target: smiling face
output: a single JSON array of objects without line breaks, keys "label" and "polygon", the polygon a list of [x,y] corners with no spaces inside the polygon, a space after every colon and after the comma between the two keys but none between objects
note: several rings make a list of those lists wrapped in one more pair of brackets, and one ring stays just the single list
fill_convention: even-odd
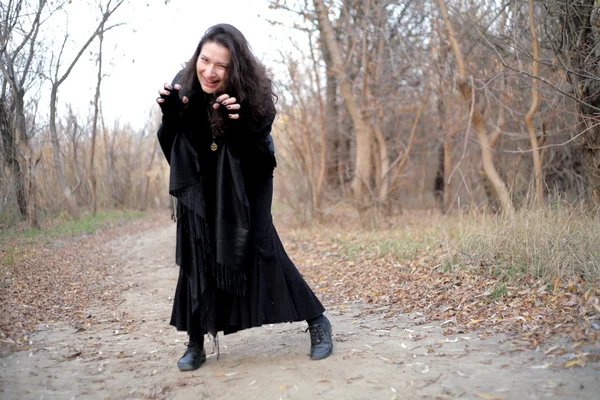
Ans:
[{"label": "smiling face", "polygon": [[225,47],[215,42],[206,42],[203,46],[197,60],[196,67],[196,71],[198,79],[204,92],[210,94],[215,93],[223,84],[227,74],[227,70],[231,57],[230,51]]}]

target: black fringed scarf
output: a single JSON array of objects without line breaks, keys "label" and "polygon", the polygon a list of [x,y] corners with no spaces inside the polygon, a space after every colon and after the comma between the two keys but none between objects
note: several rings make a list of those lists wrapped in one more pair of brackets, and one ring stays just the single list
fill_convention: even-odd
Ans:
[{"label": "black fringed scarf", "polygon": [[249,207],[244,188],[244,183],[239,160],[225,142],[221,143],[218,150],[216,208],[214,231],[210,230],[204,197],[204,187],[202,177],[198,176],[201,171],[192,171],[190,167],[199,168],[199,163],[192,163],[196,153],[183,135],[177,135],[171,155],[171,168],[169,193],[177,200],[175,219],[181,219],[180,223],[184,222],[188,231],[206,255],[205,260],[208,274],[215,278],[218,287],[234,294],[241,295],[245,293],[245,278],[242,266],[247,250],[250,228]]},{"label": "black fringed scarf", "polygon": [[[243,264],[248,252],[250,225],[249,203],[246,196],[243,176],[239,157],[228,145],[226,140],[220,140],[217,151],[215,207],[215,215],[206,215],[209,211],[205,201],[205,179],[198,153],[192,141],[195,135],[207,134],[197,131],[199,124],[178,123],[181,128],[166,127],[164,120],[162,130],[168,131],[159,135],[159,141],[170,163],[170,177],[169,192],[177,202],[172,212],[174,217],[198,250],[193,265],[186,265],[178,256],[176,260],[190,282],[193,312],[200,308],[200,318],[206,327],[213,325],[205,319],[214,297],[214,289],[211,285],[235,295],[243,295],[246,291],[246,279]],[[192,95],[186,112],[193,117],[202,120],[206,104],[200,98],[192,108]],[[202,121],[201,127],[208,128],[206,121]]]}]

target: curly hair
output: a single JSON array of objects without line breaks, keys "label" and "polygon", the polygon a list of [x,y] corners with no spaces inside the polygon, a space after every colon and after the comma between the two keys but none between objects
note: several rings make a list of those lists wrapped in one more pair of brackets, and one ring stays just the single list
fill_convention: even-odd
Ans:
[{"label": "curly hair", "polygon": [[[190,91],[200,88],[196,70],[196,64],[205,43],[216,43],[228,49],[231,57],[223,84],[218,93],[215,93],[215,98],[221,94],[226,93],[236,98],[245,113],[241,112],[239,116],[250,121],[256,121],[265,116],[275,114],[274,104],[277,100],[277,96],[274,92],[272,82],[267,75],[265,66],[257,60],[243,34],[234,26],[227,24],[218,24],[209,28],[202,37],[193,55],[183,70],[182,83]],[[216,134],[222,134],[223,118],[221,113],[213,113],[213,128],[216,128]]]}]

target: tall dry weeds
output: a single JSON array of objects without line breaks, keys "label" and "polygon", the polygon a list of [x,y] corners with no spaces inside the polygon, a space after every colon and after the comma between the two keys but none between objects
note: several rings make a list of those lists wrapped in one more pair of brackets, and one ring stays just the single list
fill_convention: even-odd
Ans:
[{"label": "tall dry weeds", "polygon": [[493,273],[508,280],[526,277],[548,279],[567,279],[574,276],[579,276],[590,282],[598,280],[600,273],[600,213],[587,211],[580,207],[558,205],[550,207],[521,209],[512,217],[502,215],[472,214],[460,219],[454,238],[456,248],[462,252],[461,262],[479,262],[490,267]]}]

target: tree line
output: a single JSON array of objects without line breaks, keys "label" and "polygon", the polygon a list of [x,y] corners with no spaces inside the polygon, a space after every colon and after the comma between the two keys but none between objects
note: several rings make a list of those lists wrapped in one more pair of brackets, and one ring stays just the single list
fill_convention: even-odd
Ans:
[{"label": "tree line", "polygon": [[[270,20],[291,38],[279,50],[274,80],[279,92],[279,117],[275,127],[280,195],[305,218],[318,218],[340,203],[351,204],[361,216],[386,215],[408,208],[439,207],[444,213],[464,207],[509,213],[526,204],[540,207],[558,200],[599,206],[600,198],[600,5],[597,0],[270,0]],[[102,58],[104,37],[119,25],[110,22],[125,0],[97,1],[97,26],[69,59],[63,51],[70,37],[50,43],[44,33],[48,22],[70,5],[68,0],[8,0],[0,5],[0,61],[2,90],[0,96],[0,218],[15,215],[37,226],[37,213],[53,214],[65,212],[76,219],[82,211],[95,213],[98,208],[123,207],[142,208],[166,204],[167,166],[157,154],[155,133],[158,115],[149,115],[146,128],[136,131],[122,123],[106,123],[102,117],[101,84],[110,66]],[[96,62],[96,90],[92,98],[90,115],[83,117],[67,106],[64,114],[57,111],[61,86],[84,54],[92,54]],[[49,88],[49,106],[40,103],[42,88]],[[39,109],[49,110],[49,121],[39,121]]]},{"label": "tree line", "polygon": [[[85,38],[73,37],[68,28],[58,37],[54,31],[57,18],[65,16],[72,1],[60,0],[9,0],[0,4],[0,84],[0,184],[2,196],[0,207],[0,226],[16,219],[25,219],[32,227],[39,227],[38,213],[54,215],[66,212],[73,218],[79,218],[82,208],[95,215],[98,209],[115,207],[144,208],[151,202],[156,203],[158,194],[161,190],[164,173],[154,161],[157,150],[155,135],[157,116],[149,116],[147,126],[140,131],[135,131],[126,123],[115,122],[105,123],[101,111],[101,84],[106,75],[106,64],[103,58],[104,37],[121,24],[110,22],[114,14],[126,4],[126,0],[112,0],[89,2],[91,9],[96,11],[96,24]],[[59,114],[60,87],[68,80],[75,66],[88,56],[94,59],[97,69],[95,91],[91,99],[91,114],[83,117],[67,102],[66,112]],[[47,120],[40,118],[41,110],[48,112]],[[46,104],[43,94],[50,98]],[[76,49],[69,48],[75,41]]]},{"label": "tree line", "polygon": [[366,0],[312,1],[272,0],[271,7],[295,21],[292,36],[305,38],[305,45],[280,57],[288,75],[279,81],[284,90],[281,107],[286,150],[293,160],[289,165],[294,182],[304,181],[304,196],[296,196],[290,204],[311,204],[302,211],[309,216],[321,214],[332,199],[350,201],[363,216],[375,211],[384,215],[404,207],[439,207],[445,212],[464,206],[509,213],[525,204],[540,206],[558,199],[598,206],[600,200],[600,4],[594,0],[446,0],[416,1]]}]

